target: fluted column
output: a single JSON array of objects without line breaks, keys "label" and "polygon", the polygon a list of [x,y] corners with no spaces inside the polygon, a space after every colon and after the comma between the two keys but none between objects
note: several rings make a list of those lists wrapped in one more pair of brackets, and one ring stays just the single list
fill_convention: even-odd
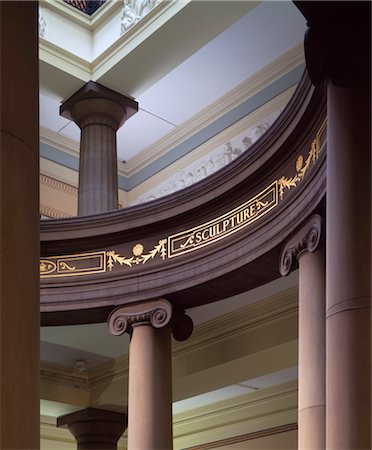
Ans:
[{"label": "fluted column", "polygon": [[79,176],[78,215],[89,215],[104,212],[118,208],[118,187],[116,131],[132,115],[138,110],[138,104],[133,100],[104,87],[92,81],[90,81],[61,105],[60,111],[61,115],[75,122],[81,129]]},{"label": "fluted column", "polygon": [[77,450],[116,450],[118,441],[125,431],[127,423],[127,415],[116,412],[92,408],[88,408],[83,410],[62,416],[57,419],[57,427],[68,428],[75,438],[77,442]]},{"label": "fluted column", "polygon": [[0,431],[0,449],[28,450],[40,448],[39,387],[40,370],[39,365],[40,328],[39,283],[39,163],[38,82],[38,1],[0,1],[0,234]]},{"label": "fluted column", "polygon": [[165,300],[161,299],[137,305],[119,308],[110,315],[108,322],[111,333],[117,336],[126,332],[131,333],[129,357],[128,429],[128,450],[168,450],[173,448],[172,437],[172,388],[171,365],[171,332],[177,340],[185,340],[192,334],[192,320],[183,314],[176,314],[171,304]]},{"label": "fluted column", "polygon": [[371,207],[371,51],[370,43],[371,29],[371,2],[298,2],[309,24],[305,42],[306,63],[314,84],[321,83],[327,88],[327,226],[326,246],[327,258],[326,281],[326,299],[327,375],[326,450],[355,449],[370,449],[372,445],[371,436]]},{"label": "fluted column", "polygon": [[325,450],[325,400],[326,396],[325,387],[325,282],[324,250],[320,242],[322,221],[320,216],[315,215],[289,240],[283,249],[281,256],[280,271],[283,276],[287,275],[298,261],[299,267],[299,353],[298,357],[299,375],[298,424],[298,450]]}]

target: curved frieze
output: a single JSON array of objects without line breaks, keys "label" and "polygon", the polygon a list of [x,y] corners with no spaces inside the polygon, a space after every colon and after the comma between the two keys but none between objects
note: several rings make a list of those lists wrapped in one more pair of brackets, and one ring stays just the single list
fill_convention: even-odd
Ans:
[{"label": "curved frieze", "polygon": [[148,204],[86,218],[77,218],[44,222],[41,227],[42,244],[41,279],[41,306],[44,323],[88,322],[92,320],[105,320],[107,312],[112,307],[162,297],[182,308],[203,304],[256,286],[278,276],[277,259],[282,243],[299,224],[318,207],[325,193],[325,145],[324,98],[322,92],[313,90],[305,76],[292,100],[272,128],[245,154],[217,173],[185,190]]}]

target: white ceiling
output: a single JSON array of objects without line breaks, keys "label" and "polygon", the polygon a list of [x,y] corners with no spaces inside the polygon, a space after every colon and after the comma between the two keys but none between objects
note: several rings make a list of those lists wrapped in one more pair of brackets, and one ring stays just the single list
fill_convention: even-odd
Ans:
[{"label": "white ceiling", "polygon": [[[118,132],[118,159],[127,161],[187,120],[199,112],[278,57],[301,42],[306,28],[305,20],[291,1],[264,1],[252,9],[239,20],[171,71],[136,98],[140,109]],[[80,137],[80,130],[76,125],[59,116],[59,108],[62,97],[40,94],[40,125],[78,141]]]}]

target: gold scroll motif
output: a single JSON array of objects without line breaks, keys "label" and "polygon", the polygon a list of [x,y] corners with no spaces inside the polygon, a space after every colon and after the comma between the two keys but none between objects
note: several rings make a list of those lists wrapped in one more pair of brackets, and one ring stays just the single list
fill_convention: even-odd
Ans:
[{"label": "gold scroll motif", "polygon": [[144,255],[144,246],[138,242],[132,249],[133,256],[127,258],[116,253],[114,250],[106,252],[107,259],[107,266],[110,271],[114,268],[114,263],[118,263],[120,265],[126,265],[131,267],[135,264],[145,264],[149,260],[154,258],[158,253],[163,261],[166,257],[166,240],[162,238],[158,243],[150,252]]},{"label": "gold scroll motif", "polygon": [[277,206],[284,198],[286,191],[296,188],[306,175],[311,166],[315,164],[322,152],[322,138],[326,125],[324,121],[311,145],[307,156],[299,155],[296,160],[295,166],[296,172],[292,177],[281,176],[256,195],[244,203],[230,211],[212,220],[182,232],[169,236],[165,239],[160,239],[153,249],[146,252],[143,244],[137,243],[132,247],[132,256],[125,256],[118,253],[114,250],[93,252],[89,253],[45,258],[40,260],[40,278],[46,278],[91,275],[113,270],[115,265],[124,266],[131,268],[137,265],[142,265],[158,256],[163,260],[177,257],[212,244],[237,232],[263,217]]},{"label": "gold scroll motif", "polygon": [[289,177],[282,176],[278,181],[279,192],[280,200],[283,200],[285,191],[285,188],[289,190],[294,187],[297,187],[297,185],[305,176],[312,163],[315,164],[319,157],[322,149],[321,142],[321,136],[325,129],[326,125],[326,121],[324,121],[321,127],[317,133],[315,138],[312,142],[311,146],[306,159],[301,155],[299,155],[296,161],[296,173],[294,176],[287,178]]}]

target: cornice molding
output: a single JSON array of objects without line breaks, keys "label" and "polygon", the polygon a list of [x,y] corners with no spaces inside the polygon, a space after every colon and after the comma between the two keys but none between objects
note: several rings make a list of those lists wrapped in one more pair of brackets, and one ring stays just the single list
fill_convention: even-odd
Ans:
[{"label": "cornice molding", "polygon": [[199,445],[210,443],[211,435],[216,441],[234,437],[246,433],[250,433],[265,429],[297,422],[297,398],[298,394],[297,381],[294,380],[286,383],[263,389],[209,405],[178,414],[174,416],[174,429],[175,449],[195,448]]},{"label": "cornice molding", "polygon": [[44,143],[57,148],[76,157],[79,157],[80,147],[80,143],[77,141],[67,136],[65,136],[59,133],[42,126],[40,128],[40,142]]},{"label": "cornice molding", "polygon": [[72,368],[68,367],[58,364],[45,361],[41,361],[40,365],[41,381],[43,383],[66,386],[74,389],[78,388],[86,391],[90,391],[90,383],[89,378],[87,373],[80,373],[76,371]]},{"label": "cornice molding", "polygon": [[85,82],[88,82],[92,77],[91,63],[65,50],[41,37],[39,38],[39,59],[49,64],[58,68],[63,71],[75,76]]},{"label": "cornice molding", "polygon": [[281,275],[285,276],[289,274],[292,268],[296,268],[297,266],[296,262],[304,253],[308,252],[312,253],[316,251],[321,241],[323,224],[322,217],[316,214],[309,219],[291,239],[287,242],[282,250],[280,258],[279,269]]},{"label": "cornice molding", "polygon": [[290,50],[286,53],[269,64],[216,101],[186,121],[164,137],[145,149],[139,154],[125,164],[119,161],[118,164],[119,174],[125,176],[131,176],[171,150],[173,148],[211,123],[223,115],[235,108],[246,100],[259,92],[279,78],[304,62],[303,47],[299,45]]},{"label": "cornice molding", "polygon": [[[85,60],[43,38],[40,38],[39,45],[39,55],[40,59],[55,66],[62,70],[71,74],[86,82],[90,80],[94,81],[98,79],[102,76],[114,65],[147,38],[156,28],[160,26],[185,7],[189,1],[169,0],[171,1],[163,1],[140,20],[121,36],[111,45],[92,61]],[[90,19],[77,10],[70,10],[70,7],[61,0],[55,2],[55,4],[48,0],[44,6],[55,11],[60,14],[92,32],[110,15],[115,13],[124,3],[112,1],[111,9],[104,16],[102,10],[102,18],[97,13],[97,17]]]},{"label": "cornice molding", "polygon": [[250,440],[257,439],[282,433],[284,432],[295,431],[298,429],[297,423],[291,423],[293,424],[283,425],[246,434],[211,442],[206,444],[199,445],[185,449],[186,450],[201,450],[214,449],[218,447],[225,447],[225,446],[239,443],[246,442]]},{"label": "cornice molding", "polygon": [[[92,79],[96,80],[101,77],[112,67],[150,36],[152,32],[171,18],[186,6],[191,0],[171,0],[167,1],[163,1],[159,4],[138,22],[130,28],[113,43],[109,48],[104,51],[92,61]],[[160,21],[160,23],[155,23]]]},{"label": "cornice molding", "polygon": [[256,329],[274,323],[283,318],[297,315],[298,309],[298,287],[294,287],[269,297],[265,299],[236,310],[200,325],[195,327],[193,334],[192,340],[182,342],[175,342],[173,345],[173,357],[181,356],[200,349],[209,342],[215,343],[236,336],[242,335],[249,329]]}]

